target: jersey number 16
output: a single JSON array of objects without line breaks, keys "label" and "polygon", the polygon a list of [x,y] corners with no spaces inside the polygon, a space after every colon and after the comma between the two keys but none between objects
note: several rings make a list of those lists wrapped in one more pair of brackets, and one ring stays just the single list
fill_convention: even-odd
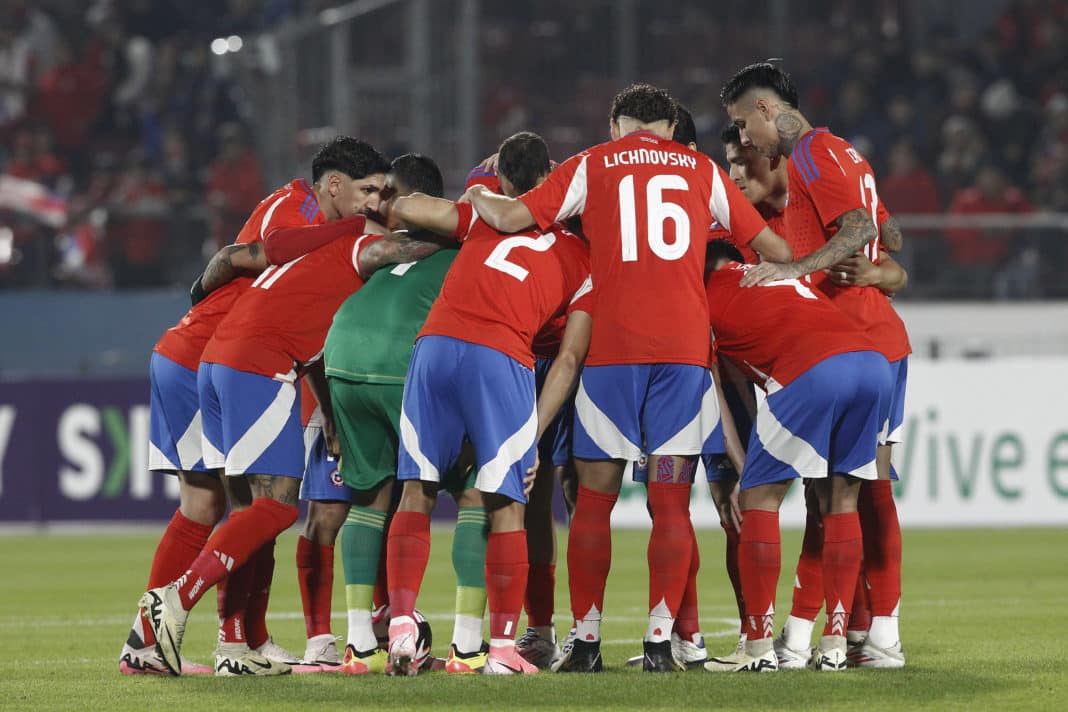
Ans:
[{"label": "jersey number 16", "polygon": [[[690,220],[684,206],[663,199],[664,190],[674,190],[689,191],[689,185],[684,177],[676,175],[656,175],[648,181],[645,192],[647,221],[646,232],[649,246],[654,255],[666,261],[678,260],[688,252],[690,241]],[[634,176],[630,174],[621,180],[619,186],[619,214],[623,262],[635,262],[638,258],[637,217]],[[665,239],[665,222],[671,219],[675,229],[674,239],[669,244]]]}]

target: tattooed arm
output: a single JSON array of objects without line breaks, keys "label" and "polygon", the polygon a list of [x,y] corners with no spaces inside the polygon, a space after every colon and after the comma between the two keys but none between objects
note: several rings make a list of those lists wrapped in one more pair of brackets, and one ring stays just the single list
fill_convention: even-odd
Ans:
[{"label": "tattooed arm", "polygon": [[869,212],[858,208],[845,213],[835,221],[839,228],[838,232],[820,248],[801,259],[795,262],[783,264],[764,262],[747,271],[741,282],[741,286],[750,287],[781,279],[794,279],[829,267],[853,255],[865,245],[877,237],[876,229]]},{"label": "tattooed arm", "polygon": [[360,274],[366,279],[377,270],[386,265],[418,261],[433,254],[446,245],[451,244],[455,245],[454,241],[424,232],[410,233],[401,231],[391,233],[369,245],[361,251],[358,258]]},{"label": "tattooed arm", "polygon": [[261,244],[258,241],[227,246],[218,251],[209,262],[204,272],[195,282],[191,291],[191,300],[194,305],[216,289],[228,283],[241,273],[258,273],[267,268],[268,262]]},{"label": "tattooed arm", "polygon": [[880,237],[884,247],[889,252],[895,253],[901,251],[903,244],[903,237],[899,225],[891,215],[880,226]]}]

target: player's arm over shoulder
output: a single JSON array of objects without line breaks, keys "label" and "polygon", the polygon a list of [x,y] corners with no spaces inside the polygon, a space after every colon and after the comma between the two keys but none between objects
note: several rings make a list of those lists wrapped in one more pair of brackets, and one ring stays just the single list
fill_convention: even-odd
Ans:
[{"label": "player's arm over shoulder", "polygon": [[414,193],[397,199],[392,209],[394,216],[406,224],[432,231],[441,235],[453,235],[457,233],[461,216],[457,205],[452,201],[419,193]]},{"label": "player's arm over shoulder", "polygon": [[262,244],[258,241],[251,242],[229,245],[218,251],[209,262],[203,273],[194,284],[190,294],[194,305],[208,294],[228,283],[241,274],[259,274],[269,265]]},{"label": "player's arm over shoulder", "polygon": [[435,253],[450,241],[446,238],[442,238],[427,232],[413,232],[399,231],[390,233],[375,240],[359,251],[357,258],[359,274],[366,279],[383,266],[418,261]]}]

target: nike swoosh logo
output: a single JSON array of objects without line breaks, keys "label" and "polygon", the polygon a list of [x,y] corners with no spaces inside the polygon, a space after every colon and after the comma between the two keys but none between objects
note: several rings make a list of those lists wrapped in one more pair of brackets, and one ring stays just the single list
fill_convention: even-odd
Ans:
[{"label": "nike swoosh logo", "polygon": [[498,664],[514,673],[521,674],[522,670],[519,668],[515,668],[508,665],[502,662],[498,663]]},{"label": "nike swoosh logo", "polygon": [[250,661],[259,667],[263,669],[271,669],[273,666],[269,660],[266,665],[254,659]]}]

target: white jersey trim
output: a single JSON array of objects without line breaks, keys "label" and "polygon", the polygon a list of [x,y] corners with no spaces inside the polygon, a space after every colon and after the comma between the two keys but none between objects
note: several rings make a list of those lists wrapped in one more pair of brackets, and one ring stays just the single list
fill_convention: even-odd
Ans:
[{"label": "white jersey trim", "polygon": [[279,205],[291,195],[291,191],[290,191],[280,197],[269,207],[265,213],[261,223],[260,236],[261,241],[263,242],[266,228],[269,224],[274,212]]},{"label": "white jersey trim", "polygon": [[581,214],[584,210],[587,196],[587,163],[588,155],[583,155],[572,178],[559,211],[555,219],[557,222],[573,216]]},{"label": "white jersey trim", "polygon": [[727,232],[731,231],[730,220],[731,222],[730,206],[720,169],[714,163],[712,167],[713,175],[709,207],[713,216]]}]

